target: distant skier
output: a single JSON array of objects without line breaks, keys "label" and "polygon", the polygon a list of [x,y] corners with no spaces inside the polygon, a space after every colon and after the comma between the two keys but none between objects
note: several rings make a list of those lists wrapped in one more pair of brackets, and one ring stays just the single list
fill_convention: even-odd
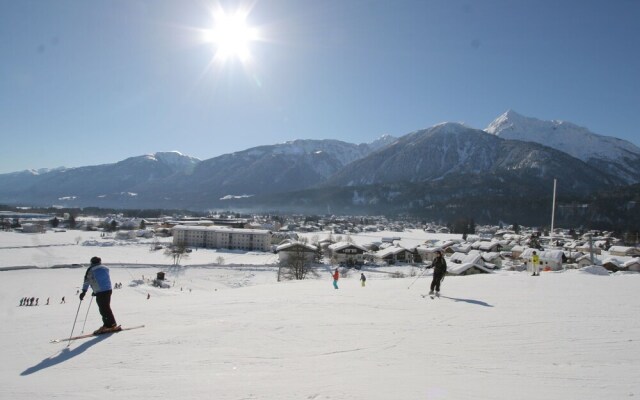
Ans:
[{"label": "distant skier", "polygon": [[334,289],[340,289],[338,288],[339,272],[337,267],[332,275],[333,279],[333,283]]},{"label": "distant skier", "polygon": [[62,304],[66,303],[64,295],[61,300],[60,304]]},{"label": "distant skier", "polygon": [[361,273],[360,282],[361,280],[361,286],[364,287],[365,287],[366,278],[364,274],[365,273]]},{"label": "distant skier", "polygon": [[539,270],[540,262],[539,257],[536,251],[534,251],[533,250],[531,259],[532,267],[532,276],[539,276]]},{"label": "distant skier", "polygon": [[102,317],[103,325],[93,333],[96,334],[120,330],[117,324],[110,306],[110,302],[112,293],[112,288],[109,271],[107,267],[101,264],[101,259],[98,257],[92,257],[90,261],[91,263],[85,274],[82,290],[79,296],[80,300],[83,300],[90,285],[94,294],[91,294],[96,297],[96,302],[99,308],[99,311]]},{"label": "distant skier", "polygon": [[435,290],[435,295],[439,296],[441,282],[446,274],[447,266],[442,251],[438,250],[436,253],[436,258],[432,261],[433,271],[433,278],[430,286],[430,290],[429,295],[433,295]]}]

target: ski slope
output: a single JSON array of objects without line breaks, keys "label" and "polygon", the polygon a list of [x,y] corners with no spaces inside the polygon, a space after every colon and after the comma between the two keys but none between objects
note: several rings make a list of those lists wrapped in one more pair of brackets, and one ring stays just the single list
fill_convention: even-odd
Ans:
[{"label": "ski slope", "polygon": [[[315,280],[275,283],[275,270],[268,267],[196,267],[166,271],[171,289],[158,289],[144,283],[129,287],[129,283],[153,276],[158,269],[112,267],[112,280],[123,282],[124,288],[114,292],[112,306],[118,322],[124,326],[146,324],[145,328],[63,344],[50,344],[51,339],[69,337],[79,301],[75,293],[82,279],[82,269],[0,271],[0,311],[3,323],[0,327],[0,398],[22,400],[58,398],[69,399],[100,399],[113,395],[126,398],[297,399],[620,399],[640,395],[638,369],[640,365],[639,274],[602,276],[576,271],[541,274],[540,278],[517,272],[445,278],[442,299],[421,298],[428,289],[430,277],[413,278],[393,279],[387,274],[367,271],[367,288],[360,287],[357,273],[340,280],[340,290],[333,290],[328,273]],[[50,295],[52,305],[19,308],[19,298],[32,294]],[[95,303],[88,311],[85,332],[101,325]],[[86,298],[81,305],[74,333],[80,333],[89,303]],[[66,295],[67,304],[58,304],[61,296]]]}]

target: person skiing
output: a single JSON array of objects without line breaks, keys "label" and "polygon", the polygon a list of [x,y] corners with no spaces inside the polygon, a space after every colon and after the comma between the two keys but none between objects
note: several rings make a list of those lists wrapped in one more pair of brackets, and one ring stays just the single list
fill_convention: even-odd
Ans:
[{"label": "person skiing", "polygon": [[436,258],[432,261],[433,273],[433,278],[430,286],[430,290],[429,294],[431,297],[434,293],[435,288],[435,295],[439,296],[441,282],[446,274],[447,266],[441,250],[436,250]]},{"label": "person skiing", "polygon": [[532,265],[532,276],[539,276],[539,268],[540,262],[539,257],[536,251],[534,251],[533,250],[531,259]]},{"label": "person skiing", "polygon": [[83,300],[90,285],[94,294],[91,294],[96,297],[96,301],[103,321],[103,326],[96,330],[93,334],[98,334],[117,331],[121,329],[117,324],[110,306],[110,302],[112,293],[112,288],[109,271],[107,267],[101,264],[101,259],[98,257],[92,257],[90,261],[91,263],[85,274],[82,290],[79,296],[81,302]]},{"label": "person skiing", "polygon": [[361,286],[364,287],[365,287],[366,278],[364,274],[365,273],[361,273],[360,282],[361,280]]},{"label": "person skiing", "polygon": [[332,275],[333,279],[333,283],[334,289],[340,289],[338,288],[339,272],[337,267]]}]

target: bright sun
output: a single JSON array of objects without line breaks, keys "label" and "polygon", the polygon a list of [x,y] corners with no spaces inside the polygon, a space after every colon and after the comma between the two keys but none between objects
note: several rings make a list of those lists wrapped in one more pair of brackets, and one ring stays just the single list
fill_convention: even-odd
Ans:
[{"label": "bright sun", "polygon": [[217,49],[215,57],[219,61],[223,62],[233,58],[236,58],[242,62],[246,62],[251,58],[249,47],[250,42],[258,39],[257,30],[247,25],[246,20],[247,14],[240,12],[230,15],[221,10],[215,15],[214,29],[205,32],[206,40],[212,42],[216,45]]}]

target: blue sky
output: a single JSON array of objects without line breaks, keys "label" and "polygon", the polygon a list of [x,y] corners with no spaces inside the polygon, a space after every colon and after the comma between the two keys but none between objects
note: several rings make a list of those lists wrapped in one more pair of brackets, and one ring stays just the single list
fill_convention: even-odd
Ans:
[{"label": "blue sky", "polygon": [[[457,121],[482,129],[508,108],[538,119],[558,119],[573,122],[599,134],[619,137],[640,145],[640,22],[640,0],[525,1],[491,0],[458,1],[260,0],[249,2],[142,0],[85,1],[81,0],[0,1],[0,173],[36,168],[70,167],[111,163],[133,156],[172,149],[202,159],[266,144],[273,144],[295,139],[337,139],[355,143],[369,142],[384,134],[401,135],[445,121]],[[249,43],[251,62],[234,59],[213,64],[217,45],[203,41],[202,31],[214,28],[213,11],[217,4],[230,14],[239,8],[250,10],[246,22],[257,30],[260,39]]]}]

